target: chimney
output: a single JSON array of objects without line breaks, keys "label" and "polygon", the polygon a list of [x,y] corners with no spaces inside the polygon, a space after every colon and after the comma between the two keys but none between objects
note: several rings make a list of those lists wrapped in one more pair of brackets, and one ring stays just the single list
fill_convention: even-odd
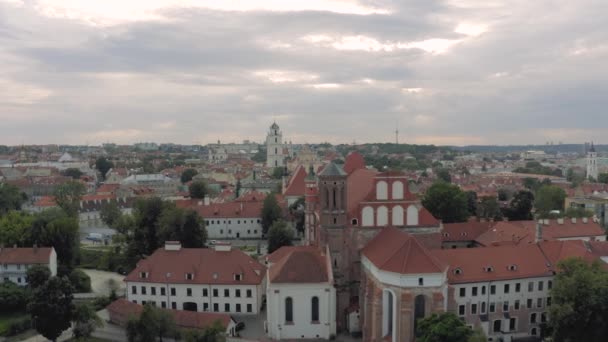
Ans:
[{"label": "chimney", "polygon": [[231,251],[231,244],[228,242],[217,242],[214,247],[214,250],[217,252],[227,252]]},{"label": "chimney", "polygon": [[38,249],[38,248],[37,244],[34,244],[33,247],[33,252],[36,253],[37,253]]},{"label": "chimney", "polygon": [[564,219],[562,218],[558,218],[557,221],[558,224],[561,225],[564,223]]},{"label": "chimney", "polygon": [[536,229],[535,242],[537,243],[541,241],[542,241],[542,224],[539,220],[536,225]]},{"label": "chimney", "polygon": [[571,222],[574,224],[578,223],[577,222],[577,219],[575,218],[571,218]]},{"label": "chimney", "polygon": [[588,218],[587,217],[583,217],[582,220],[582,222],[586,224],[587,222],[588,224]]},{"label": "chimney", "polygon": [[241,202],[240,205],[240,212],[244,211],[243,210],[243,202]]},{"label": "chimney", "polygon": [[207,196],[206,195],[203,199],[205,207],[206,205],[207,207],[210,203],[209,197]]},{"label": "chimney", "polygon": [[203,204],[203,201],[198,201],[197,205],[200,206],[204,205]]},{"label": "chimney", "polygon": [[166,241],[165,244],[165,251],[180,251],[181,249],[181,243],[178,241]]}]

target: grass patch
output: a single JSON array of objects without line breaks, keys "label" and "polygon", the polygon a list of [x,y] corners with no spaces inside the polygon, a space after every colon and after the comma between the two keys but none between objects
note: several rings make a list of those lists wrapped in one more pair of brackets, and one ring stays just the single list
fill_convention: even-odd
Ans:
[{"label": "grass patch", "polygon": [[13,312],[9,313],[0,313],[0,336],[6,336],[6,334],[10,331],[8,331],[10,326],[13,322],[28,318],[29,318],[29,314],[28,314],[24,312]]}]

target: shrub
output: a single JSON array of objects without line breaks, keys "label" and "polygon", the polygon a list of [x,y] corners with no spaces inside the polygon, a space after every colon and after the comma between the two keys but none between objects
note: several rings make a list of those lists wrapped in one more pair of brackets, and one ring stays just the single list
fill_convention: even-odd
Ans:
[{"label": "shrub", "polygon": [[8,327],[6,331],[6,336],[13,336],[19,334],[32,328],[31,318],[29,317],[23,317],[9,322]]},{"label": "shrub", "polygon": [[9,281],[10,282],[4,282],[0,284],[0,312],[13,312],[24,311],[26,307],[27,301],[27,297],[25,289]]},{"label": "shrub", "polygon": [[80,293],[91,292],[91,281],[89,276],[83,271],[79,269],[74,269],[69,276],[69,280],[73,287],[76,293]]}]

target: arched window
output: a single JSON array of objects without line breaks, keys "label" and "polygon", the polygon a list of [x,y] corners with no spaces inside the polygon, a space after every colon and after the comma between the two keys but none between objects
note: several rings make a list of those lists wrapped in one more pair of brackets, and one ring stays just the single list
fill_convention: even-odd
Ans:
[{"label": "arched window", "polygon": [[400,181],[396,181],[392,183],[392,198],[395,199],[403,199],[404,197],[404,186],[402,182]]},{"label": "arched window", "polygon": [[377,226],[384,226],[388,225],[388,211],[387,207],[383,206],[377,208]]},{"label": "arched window", "polygon": [[403,207],[399,206],[396,206],[392,208],[392,225],[395,226],[403,226],[404,224],[404,212]]},{"label": "arched window", "polygon": [[312,307],[311,314],[311,321],[314,322],[318,322],[319,320],[319,298],[315,296],[316,297],[312,297],[311,302],[311,309]]},{"label": "arched window", "polygon": [[410,226],[414,226],[419,224],[418,209],[415,205],[410,205],[407,210],[407,225]]},{"label": "arched window", "polygon": [[326,199],[325,203],[327,208],[330,208],[330,190],[328,189],[325,190],[325,196],[326,194],[325,199]]},{"label": "arched window", "polygon": [[293,300],[291,297],[287,297],[285,300],[285,322],[288,323],[293,323]]},{"label": "arched window", "polygon": [[373,226],[374,226],[374,210],[371,206],[367,206],[363,208],[362,213],[362,226],[366,227]]},{"label": "arched window", "polygon": [[384,200],[388,199],[388,186],[386,182],[384,181],[379,181],[376,185],[376,196],[378,200]]},{"label": "arched window", "polygon": [[336,193],[337,191],[335,187],[332,191],[333,195],[333,208],[337,208],[337,193]]}]

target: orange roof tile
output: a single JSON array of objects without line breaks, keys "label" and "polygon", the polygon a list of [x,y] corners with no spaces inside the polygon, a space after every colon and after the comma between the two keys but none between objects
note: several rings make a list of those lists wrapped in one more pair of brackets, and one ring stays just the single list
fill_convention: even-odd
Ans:
[{"label": "orange roof tile", "polygon": [[273,283],[323,283],[329,281],[328,268],[327,270],[328,261],[326,256],[317,248],[313,246],[284,246],[270,255],[268,259],[272,264],[269,269],[269,281]]}]

